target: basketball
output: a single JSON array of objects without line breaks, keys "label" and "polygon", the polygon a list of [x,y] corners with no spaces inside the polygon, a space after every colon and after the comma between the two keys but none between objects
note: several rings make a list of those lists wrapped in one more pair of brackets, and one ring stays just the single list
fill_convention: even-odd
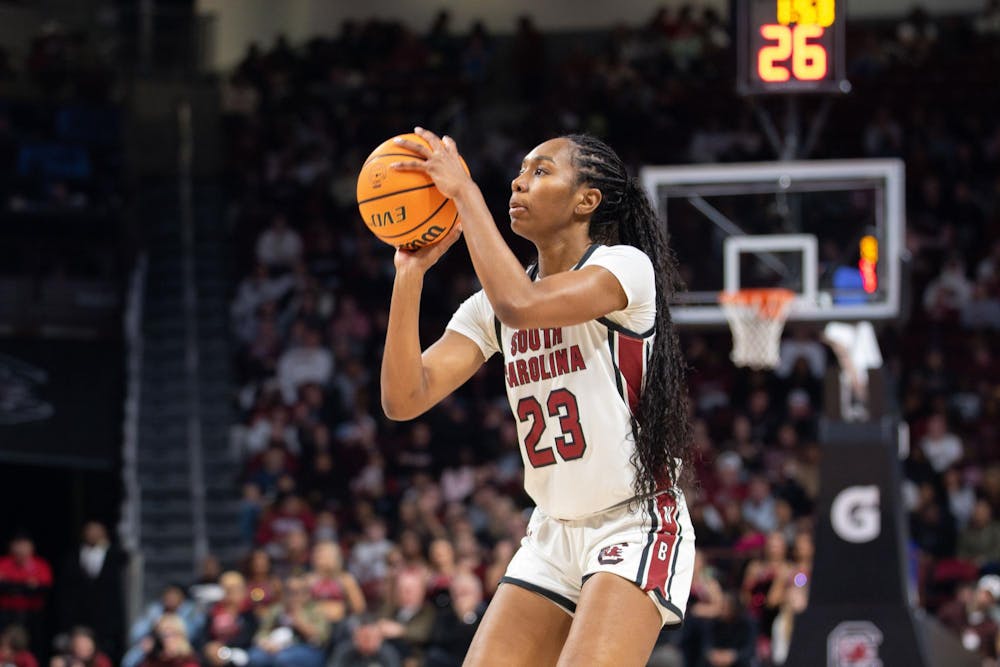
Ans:
[{"label": "basketball", "polygon": [[[394,170],[389,166],[396,162],[414,159],[424,159],[420,155],[396,144],[393,137],[380,144],[366,159],[358,179],[357,188],[357,200],[360,213],[366,225],[379,239],[392,246],[412,250],[431,245],[445,237],[459,219],[455,204],[438,190],[429,176],[419,172]],[[399,134],[400,138],[428,145],[418,134]]]}]

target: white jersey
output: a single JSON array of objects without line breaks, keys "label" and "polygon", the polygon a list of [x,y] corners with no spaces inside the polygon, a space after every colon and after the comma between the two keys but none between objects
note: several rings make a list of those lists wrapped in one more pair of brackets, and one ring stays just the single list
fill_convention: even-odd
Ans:
[{"label": "white jersey", "polygon": [[632,430],[632,415],[637,409],[653,338],[656,309],[654,268],[644,252],[628,245],[604,246],[592,245],[573,270],[596,264],[608,270],[618,279],[628,300],[627,307],[601,318],[572,326],[518,331],[500,323],[482,289],[464,301],[447,326],[477,343],[486,359],[498,352],[503,353],[508,401],[517,421],[527,492],[542,511],[556,519],[573,520],[592,515],[634,497],[635,468],[630,462],[635,446]]}]

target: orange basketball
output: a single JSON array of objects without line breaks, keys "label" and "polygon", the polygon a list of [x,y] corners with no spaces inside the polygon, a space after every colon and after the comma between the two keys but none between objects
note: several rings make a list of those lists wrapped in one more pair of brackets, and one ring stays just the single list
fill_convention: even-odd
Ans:
[{"label": "orange basketball", "polygon": [[[391,163],[423,157],[394,143],[394,137],[379,145],[369,156],[362,167],[357,184],[357,199],[361,216],[370,230],[380,239],[390,245],[412,250],[431,245],[445,237],[459,219],[455,204],[438,190],[430,177],[420,172],[398,171],[390,168]],[[401,138],[428,145],[417,134],[402,134]]]}]

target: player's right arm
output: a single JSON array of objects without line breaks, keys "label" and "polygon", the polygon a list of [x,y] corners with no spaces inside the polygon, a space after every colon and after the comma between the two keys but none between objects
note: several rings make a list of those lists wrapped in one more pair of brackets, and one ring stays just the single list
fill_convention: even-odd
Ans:
[{"label": "player's right arm", "polygon": [[471,339],[452,331],[447,331],[425,351],[421,350],[419,334],[419,307],[425,273],[457,239],[462,232],[454,230],[441,242],[415,252],[397,250],[395,260],[396,272],[391,301],[381,373],[381,399],[384,412],[388,418],[399,421],[412,419],[425,412],[468,380],[485,361],[481,350]]}]

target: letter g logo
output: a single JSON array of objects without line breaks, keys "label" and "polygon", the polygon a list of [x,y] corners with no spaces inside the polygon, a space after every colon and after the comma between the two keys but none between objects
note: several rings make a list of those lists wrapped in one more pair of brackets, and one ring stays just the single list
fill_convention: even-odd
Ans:
[{"label": "letter g logo", "polygon": [[845,541],[853,543],[866,543],[879,537],[881,525],[879,488],[875,485],[847,487],[836,496],[831,506],[831,523],[835,533]]}]

